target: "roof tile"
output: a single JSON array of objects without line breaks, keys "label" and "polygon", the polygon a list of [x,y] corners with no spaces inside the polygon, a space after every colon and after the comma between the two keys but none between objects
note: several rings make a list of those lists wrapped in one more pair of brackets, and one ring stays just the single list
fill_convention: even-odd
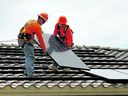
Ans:
[{"label": "roof tile", "polygon": [[[16,88],[19,86],[23,86],[24,88],[28,88],[32,86],[34,86],[37,88],[41,88],[42,86],[46,86],[50,88],[54,86],[64,87],[66,86],[75,87],[79,86],[83,87],[94,86],[92,87],[97,87],[101,86],[108,87],[112,85],[116,87],[120,87],[120,86],[124,85],[124,83],[120,81],[121,82],[114,83],[114,81],[109,81],[102,78],[97,77],[77,69],[59,67],[57,71],[53,71],[52,69],[49,69],[49,66],[51,66],[53,62],[52,58],[49,57],[41,54],[41,49],[38,47],[36,47],[35,52],[36,53],[35,60],[36,58],[35,67],[35,74],[40,76],[42,77],[36,78],[32,78],[34,79],[28,78],[23,74],[25,65],[24,62],[24,56],[22,50],[17,45],[11,44],[12,45],[6,44],[0,44],[0,79],[0,88],[3,88],[7,86],[11,86],[12,88]],[[128,61],[126,61],[128,56],[128,51],[124,49],[114,48],[107,47],[93,46],[77,46],[79,45],[72,47],[73,52],[82,60],[92,69],[127,69],[128,67],[127,68]],[[42,73],[43,69],[45,73],[45,74]],[[127,87],[127,85],[125,82],[125,86]]]}]

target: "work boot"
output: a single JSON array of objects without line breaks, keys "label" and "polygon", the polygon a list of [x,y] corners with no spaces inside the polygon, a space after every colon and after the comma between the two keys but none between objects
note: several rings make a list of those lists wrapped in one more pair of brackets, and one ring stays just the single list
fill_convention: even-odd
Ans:
[{"label": "work boot", "polygon": [[55,71],[59,70],[58,69],[57,65],[56,67],[55,64],[53,65],[54,64],[50,64],[48,67],[49,70]]},{"label": "work boot", "polygon": [[24,70],[24,75],[27,76],[27,74]]},{"label": "work boot", "polygon": [[39,78],[42,77],[38,74],[35,74],[34,73],[33,78]]}]

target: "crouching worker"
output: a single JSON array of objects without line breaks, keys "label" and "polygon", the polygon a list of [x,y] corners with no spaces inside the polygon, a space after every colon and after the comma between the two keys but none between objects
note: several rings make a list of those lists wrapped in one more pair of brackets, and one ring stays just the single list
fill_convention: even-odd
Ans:
[{"label": "crouching worker", "polygon": [[67,48],[71,48],[73,45],[73,36],[72,38],[73,33],[71,28],[70,27],[67,23],[67,18],[64,16],[60,16],[58,21],[56,25],[55,26],[54,32],[54,36],[57,36],[58,35],[63,42],[65,44],[69,47]]},{"label": "crouching worker", "polygon": [[34,35],[36,35],[40,44],[40,46],[43,52],[47,51],[46,50],[46,48],[43,37],[42,36],[42,32],[41,25],[45,23],[46,22],[48,18],[48,14],[46,13],[42,13],[38,15],[38,19],[36,20],[31,20],[27,22],[26,23],[21,29],[19,34],[18,35],[18,43],[20,47],[22,47],[25,57],[25,75],[27,75],[29,77],[34,77],[34,64],[35,60],[34,55],[34,45],[33,47],[34,39]]}]

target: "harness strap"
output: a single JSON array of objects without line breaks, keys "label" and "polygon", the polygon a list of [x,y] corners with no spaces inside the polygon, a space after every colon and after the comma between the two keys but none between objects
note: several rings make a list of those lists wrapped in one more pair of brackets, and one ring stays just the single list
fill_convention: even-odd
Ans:
[{"label": "harness strap", "polygon": [[19,46],[23,48],[25,44],[27,44],[31,46],[33,46],[33,42],[32,44],[33,40],[32,39],[27,37],[28,36],[32,34],[30,34],[28,35],[29,34],[25,35],[27,34],[21,33],[18,35],[18,42]]},{"label": "harness strap", "polygon": [[31,34],[25,33],[19,33],[18,38],[18,39],[22,40],[27,41],[27,42],[32,41],[32,37]]},{"label": "harness strap", "polygon": [[[58,24],[57,28],[58,27],[57,29],[58,33],[58,34],[62,40],[65,40],[66,36],[66,32],[69,26],[67,25],[63,25],[65,26]],[[63,28],[64,30],[64,36],[61,36],[60,31],[61,26],[65,28]]]}]

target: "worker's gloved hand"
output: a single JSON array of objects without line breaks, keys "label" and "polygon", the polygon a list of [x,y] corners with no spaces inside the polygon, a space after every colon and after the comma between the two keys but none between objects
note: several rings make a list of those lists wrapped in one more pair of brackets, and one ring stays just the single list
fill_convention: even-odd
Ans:
[{"label": "worker's gloved hand", "polygon": [[47,50],[42,54],[47,55],[48,55],[48,51]]}]

